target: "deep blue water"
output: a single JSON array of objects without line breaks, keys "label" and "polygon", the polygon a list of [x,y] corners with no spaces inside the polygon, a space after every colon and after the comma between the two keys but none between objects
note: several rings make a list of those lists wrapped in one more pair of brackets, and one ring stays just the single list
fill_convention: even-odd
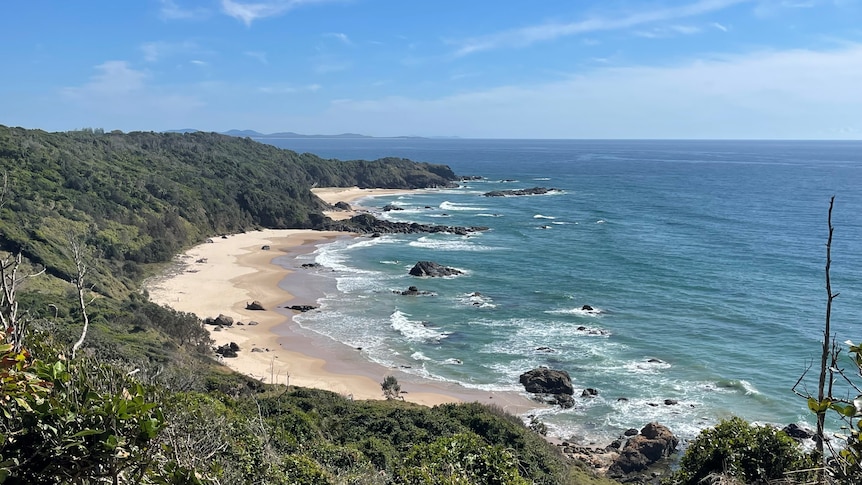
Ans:
[{"label": "deep blue water", "polygon": [[[862,339],[862,142],[459,140],[389,139],[331,140],[274,140],[275,145],[328,158],[367,159],[395,156],[448,165],[458,174],[485,177],[462,188],[364,201],[374,208],[393,203],[405,209],[383,215],[394,220],[492,228],[469,237],[449,235],[404,235],[348,240],[328,245],[310,257],[335,270],[339,291],[322,301],[325,311],[302,316],[302,325],[364,350],[373,360],[431,378],[487,389],[520,390],[517,375],[540,364],[569,371],[577,393],[588,386],[599,390],[599,398],[579,399],[575,409],[544,411],[542,418],[562,437],[615,436],[621,430],[657,419],[686,437],[732,413],[750,420],[784,424],[811,420],[805,402],[789,390],[811,362],[818,360],[825,309],[824,265],[829,197],[835,195],[832,285],[840,294],[833,308],[833,328],[838,342]],[[417,280],[406,273],[417,260],[431,260],[466,271],[457,278]],[[554,187],[560,192],[545,196],[489,198],[483,192],[535,186]],[[413,284],[436,295],[412,299],[392,293]],[[580,310],[585,303],[601,311],[596,314]],[[664,399],[680,401],[668,407]]]}]

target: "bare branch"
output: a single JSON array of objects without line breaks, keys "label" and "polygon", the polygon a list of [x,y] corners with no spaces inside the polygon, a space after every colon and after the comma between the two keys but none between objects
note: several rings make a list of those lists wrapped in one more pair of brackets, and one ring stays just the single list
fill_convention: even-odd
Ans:
[{"label": "bare branch", "polygon": [[76,236],[69,235],[69,243],[76,270],[76,274],[72,282],[75,286],[77,290],[79,307],[81,311],[84,324],[81,335],[77,342],[73,345],[71,353],[73,360],[77,352],[83,344],[87,334],[89,325],[89,319],[86,309],[87,303],[85,300],[85,290],[87,290],[85,283],[85,278],[88,268],[84,252],[84,248]]}]

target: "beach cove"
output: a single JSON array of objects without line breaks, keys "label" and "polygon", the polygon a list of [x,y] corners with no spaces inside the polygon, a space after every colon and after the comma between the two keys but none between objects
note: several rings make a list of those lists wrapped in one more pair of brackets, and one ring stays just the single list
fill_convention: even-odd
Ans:
[{"label": "beach cove", "polygon": [[[490,392],[464,388],[453,383],[437,382],[412,375],[369,361],[359,350],[302,328],[293,321],[295,311],[285,308],[294,305],[315,305],[317,299],[324,296],[326,281],[300,266],[297,256],[314,252],[320,245],[355,236],[344,233],[297,229],[267,229],[214,238],[176,257],[176,266],[167,274],[150,280],[146,285],[151,301],[180,311],[192,313],[202,319],[223,314],[241,323],[215,331],[207,325],[216,347],[233,342],[240,347],[237,358],[223,358],[223,363],[234,370],[265,383],[277,383],[324,389],[355,399],[383,399],[381,383],[385,376],[394,374],[399,380],[404,400],[428,406],[459,402],[478,402],[497,405],[512,413],[523,413],[540,406],[520,394],[509,392]],[[314,188],[315,195],[331,204],[341,201],[351,204],[365,197],[403,194],[403,190],[344,188]],[[365,208],[355,206],[353,211],[326,212],[333,219],[348,218]],[[259,301],[265,310],[252,310],[245,308],[252,301]]]}]

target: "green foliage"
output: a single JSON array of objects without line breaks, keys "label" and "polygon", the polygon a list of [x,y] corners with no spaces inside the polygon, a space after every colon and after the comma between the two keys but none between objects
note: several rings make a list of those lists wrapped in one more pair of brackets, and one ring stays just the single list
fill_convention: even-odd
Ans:
[{"label": "green foliage", "polygon": [[80,362],[69,366],[60,359],[49,363],[30,358],[26,351],[16,353],[6,344],[0,350],[1,373],[4,401],[0,423],[0,480],[14,480],[18,483],[45,484],[79,482],[96,479],[141,478],[147,474],[154,457],[153,448],[154,440],[164,425],[164,417],[155,403],[147,400],[144,387],[125,376],[116,374],[112,368],[88,362]]},{"label": "green foliage", "polygon": [[395,399],[399,398],[401,389],[400,385],[395,377],[391,375],[385,377],[381,385],[384,397],[388,400]]},{"label": "green foliage", "polygon": [[416,445],[407,456],[403,467],[397,468],[396,483],[416,485],[481,484],[496,485],[525,485],[530,483],[519,475],[517,466],[518,462],[513,455],[501,445],[489,446],[477,435],[470,433],[466,433],[441,438],[429,444]]},{"label": "green foliage", "polygon": [[770,426],[753,425],[738,417],[723,421],[715,427],[704,430],[690,443],[679,463],[680,468],[673,476],[672,483],[687,484],[697,484],[712,474],[722,474],[740,480],[744,483],[766,483],[770,480],[782,478],[785,473],[805,467],[805,460],[797,444],[782,431]]},{"label": "green foliage", "polygon": [[372,162],[325,160],[311,154],[301,154],[245,139],[209,133],[130,133],[87,131],[56,133],[0,126],[0,172],[8,174],[9,186],[5,207],[0,208],[0,249],[23,254],[30,260],[46,267],[49,274],[68,281],[74,270],[64,253],[70,233],[87,235],[83,242],[100,255],[90,266],[96,293],[122,297],[134,290],[144,273],[140,265],[169,261],[180,249],[202,240],[207,235],[235,232],[261,227],[278,228],[310,228],[323,221],[325,204],[309,192],[312,185],[413,188],[446,185],[457,178],[448,167],[392,158]]}]

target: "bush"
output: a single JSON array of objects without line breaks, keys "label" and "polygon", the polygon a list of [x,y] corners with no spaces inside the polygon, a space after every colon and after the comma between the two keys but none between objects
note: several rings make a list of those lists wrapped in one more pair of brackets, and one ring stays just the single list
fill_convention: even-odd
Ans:
[{"label": "bush", "polygon": [[782,477],[787,472],[798,469],[804,466],[803,456],[797,444],[782,431],[770,426],[753,425],[738,417],[734,417],[729,420],[725,420],[713,428],[703,430],[688,447],[680,461],[680,468],[673,476],[672,483],[689,484],[697,484],[710,475],[721,474],[738,479],[745,483],[765,483],[770,480]]}]

